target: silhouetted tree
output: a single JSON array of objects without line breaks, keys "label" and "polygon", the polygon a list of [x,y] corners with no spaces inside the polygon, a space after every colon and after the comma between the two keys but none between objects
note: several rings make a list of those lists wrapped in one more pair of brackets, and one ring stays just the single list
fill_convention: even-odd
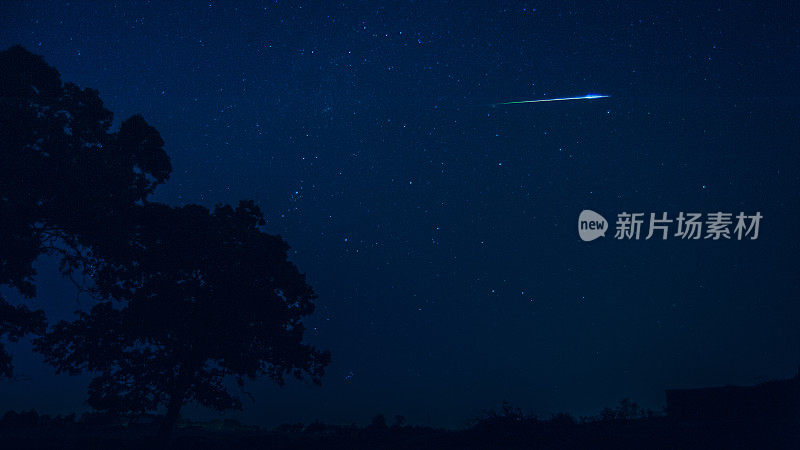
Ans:
[{"label": "silhouetted tree", "polygon": [[61,322],[35,344],[59,372],[91,371],[97,374],[89,386],[89,404],[98,409],[121,412],[152,410],[166,406],[166,416],[160,433],[167,438],[184,404],[190,400],[218,410],[241,407],[241,401],[227,390],[222,380],[231,375],[242,385],[245,379],[265,374],[281,384],[287,374],[319,383],[330,355],[303,343],[303,318],[313,312],[315,294],[295,265],[287,260],[288,245],[279,237],[262,232],[263,214],[252,202],[241,202],[238,207],[219,206],[212,212],[196,204],[177,208],[154,204],[141,208],[134,222],[131,240],[123,242],[110,258],[94,260],[97,292],[105,299],[72,322]]},{"label": "silhouetted tree", "polygon": [[[31,333],[41,334],[44,330],[45,326],[44,313],[41,311],[32,311],[23,306],[15,306],[9,304],[0,296],[0,337],[4,336],[9,340],[13,342],[17,341],[26,334]],[[0,342],[0,375],[12,378],[13,372],[12,358]]]},{"label": "silhouetted tree", "polygon": [[646,417],[653,416],[652,410],[649,412],[639,407],[637,403],[633,402],[629,399],[626,398],[621,400],[616,408],[605,408],[600,412],[600,421],[612,421],[616,420],[623,421],[627,421]]},{"label": "silhouetted tree", "polygon": [[40,425],[40,416],[36,410],[30,410],[28,411],[21,411],[18,413],[14,411],[7,411],[0,420],[0,425],[3,427],[16,429],[34,427]]},{"label": "silhouetted tree", "polygon": [[305,433],[316,434],[322,434],[327,430],[327,426],[322,422],[316,419],[315,421],[305,426],[304,431]]},{"label": "silhouetted tree", "polygon": [[368,425],[368,429],[379,430],[383,430],[387,428],[387,425],[385,417],[383,414],[378,414],[372,417],[369,427]]},{"label": "silhouetted tree", "polygon": [[[105,108],[96,91],[61,82],[59,73],[42,59],[19,46],[0,52],[0,285],[12,286],[28,299],[36,295],[33,263],[42,253],[53,253],[61,257],[61,269],[66,275],[83,266],[90,248],[116,242],[118,236],[110,231],[129,223],[130,209],[146,201],[147,196],[170,175],[171,167],[158,132],[147,124],[141,116],[135,116],[123,122],[118,132],[110,132],[113,114]],[[15,340],[27,333],[42,331],[45,317],[22,306],[12,306],[0,296],[0,336]],[[0,374],[11,376],[11,358],[0,343]]]},{"label": "silhouetted tree", "polygon": [[394,417],[394,421],[392,425],[393,428],[402,428],[406,423],[406,418],[402,415],[395,415]]}]

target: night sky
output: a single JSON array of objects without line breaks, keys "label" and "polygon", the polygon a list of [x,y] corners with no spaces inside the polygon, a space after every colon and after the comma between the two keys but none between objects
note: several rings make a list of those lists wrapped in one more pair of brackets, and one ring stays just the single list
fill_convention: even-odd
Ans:
[{"label": "night sky", "polygon": [[[650,2],[489,2],[482,8],[458,2],[406,2],[383,7],[376,2],[329,2],[300,6],[294,2],[152,2],[58,2],[3,2],[0,6],[0,48],[21,44],[59,70],[63,80],[97,89],[118,123],[137,112],[161,132],[174,168],[171,178],[153,198],[173,205],[197,203],[207,206],[253,198],[265,212],[268,232],[281,235],[292,247],[292,258],[318,293],[317,310],[308,322],[308,342],[332,351],[333,360],[320,388],[293,381],[281,388],[265,380],[248,384],[243,411],[224,415],[263,425],[319,419],[330,423],[363,423],[376,413],[404,415],[413,424],[457,426],[505,400],[541,416],[560,411],[586,416],[627,397],[648,408],[664,407],[664,388],[746,384],[794,376],[800,363],[800,144],[800,16],[790,2]],[[644,240],[614,240],[613,226],[618,212],[666,213],[719,211],[763,215],[758,240]],[[87,376],[57,376],[23,343],[11,346],[20,380],[0,382],[1,409],[30,409],[54,413],[85,410]],[[31,302],[48,310],[52,322],[92,303],[59,277],[53,260],[40,260],[39,297]],[[586,208],[602,213],[613,229],[603,238],[584,243],[577,234],[577,215]],[[587,95],[611,95],[606,99],[494,106],[497,102]],[[186,410],[189,417],[219,417],[198,407]]]}]

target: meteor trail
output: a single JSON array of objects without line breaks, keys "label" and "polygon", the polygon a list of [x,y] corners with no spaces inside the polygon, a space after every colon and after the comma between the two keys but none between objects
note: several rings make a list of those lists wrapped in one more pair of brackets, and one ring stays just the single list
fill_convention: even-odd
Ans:
[{"label": "meteor trail", "polygon": [[496,103],[492,106],[502,105],[519,104],[529,103],[550,102],[560,101],[581,100],[587,100],[605,98],[611,97],[609,95],[587,94],[587,95],[579,97],[560,98],[546,99],[531,100],[519,101],[506,102]]}]

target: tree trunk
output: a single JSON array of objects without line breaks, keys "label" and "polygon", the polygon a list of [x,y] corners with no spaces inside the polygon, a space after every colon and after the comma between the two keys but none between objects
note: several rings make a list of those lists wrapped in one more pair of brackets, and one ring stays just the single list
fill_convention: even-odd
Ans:
[{"label": "tree trunk", "polygon": [[164,448],[168,447],[171,435],[178,418],[181,409],[183,405],[183,393],[174,393],[170,398],[165,417],[159,428],[158,437]]}]

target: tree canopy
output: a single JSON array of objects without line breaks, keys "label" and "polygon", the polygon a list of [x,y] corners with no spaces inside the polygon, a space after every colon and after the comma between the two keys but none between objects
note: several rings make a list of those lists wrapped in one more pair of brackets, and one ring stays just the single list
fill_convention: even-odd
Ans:
[{"label": "tree canopy", "polygon": [[[157,185],[167,180],[172,169],[158,132],[140,116],[134,116],[124,121],[117,132],[110,131],[113,115],[105,108],[96,91],[61,82],[59,73],[42,59],[19,46],[0,52],[0,231],[0,285],[12,286],[28,299],[36,295],[34,262],[42,253],[55,253],[61,257],[62,269],[67,275],[80,266],[85,251],[114,241],[116,237],[109,230],[129,222],[128,217],[132,208],[145,202]],[[0,296],[0,338],[17,339],[26,333],[40,331],[44,325],[42,312],[33,312],[24,306],[13,306]],[[0,342],[0,373],[10,376],[12,372],[10,356]]]},{"label": "tree canopy", "polygon": [[[42,254],[56,255],[66,276],[78,270],[90,276],[89,290],[96,301],[89,310],[78,311],[76,319],[59,322],[46,332],[44,313],[12,305],[0,297],[0,338],[15,340],[29,333],[39,334],[34,346],[58,372],[95,374],[89,386],[89,404],[96,409],[117,413],[154,411],[166,407],[163,431],[167,436],[184,404],[191,401],[220,410],[242,407],[240,399],[228,390],[225,380],[230,377],[242,385],[246,379],[265,375],[282,384],[287,376],[319,382],[331,355],[304,343],[304,318],[313,312],[316,295],[296,266],[288,260],[288,244],[280,237],[265,233],[263,215],[253,201],[241,201],[238,206],[220,205],[212,210],[199,205],[171,206],[147,200],[157,186],[169,178],[171,166],[159,133],[139,115],[123,121],[118,131],[111,132],[112,114],[103,105],[96,91],[61,82],[58,71],[19,46],[0,52],[0,272],[0,284],[15,288],[26,297],[36,296],[34,261]],[[0,345],[0,374],[11,375],[11,360],[6,350]]]},{"label": "tree canopy", "polygon": [[89,404],[98,409],[122,412],[153,410],[161,406],[167,407],[167,421],[174,421],[182,405],[189,400],[219,410],[241,407],[240,400],[229,392],[222,381],[227,376],[234,376],[239,382],[265,374],[281,384],[287,374],[299,378],[306,376],[318,384],[329,359],[328,354],[303,343],[304,327],[301,320],[313,312],[315,294],[296,267],[287,258],[288,245],[280,238],[261,231],[262,214],[252,202],[241,202],[238,207],[220,206],[212,211],[197,205],[175,207],[153,204],[141,209],[132,240],[122,247],[129,250],[124,259],[96,260],[95,282],[100,295],[106,299],[72,322],[61,322],[46,336],[38,341],[38,348],[59,371],[71,372],[88,371],[97,373],[90,386]]}]

